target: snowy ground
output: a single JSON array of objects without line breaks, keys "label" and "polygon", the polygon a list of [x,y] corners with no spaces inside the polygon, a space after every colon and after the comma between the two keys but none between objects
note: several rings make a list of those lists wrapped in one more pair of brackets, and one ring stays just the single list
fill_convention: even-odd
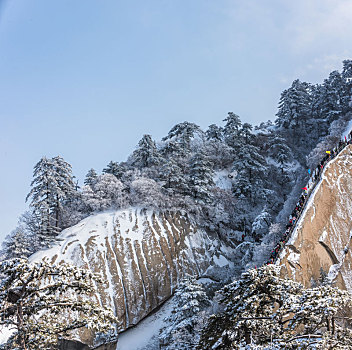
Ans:
[{"label": "snowy ground", "polygon": [[345,130],[342,134],[341,136],[341,140],[345,141],[343,140],[345,140],[345,135],[347,138],[348,134],[352,131],[352,120],[350,120]]},{"label": "snowy ground", "polygon": [[143,320],[136,326],[120,334],[116,350],[158,350],[159,346],[158,337],[159,331],[164,325],[164,318],[170,315],[172,307],[172,303],[171,298],[156,312]]},{"label": "snowy ground", "polygon": [[10,330],[9,328],[5,327],[0,327],[0,344],[2,344],[6,343],[8,339],[14,332],[14,330]]}]

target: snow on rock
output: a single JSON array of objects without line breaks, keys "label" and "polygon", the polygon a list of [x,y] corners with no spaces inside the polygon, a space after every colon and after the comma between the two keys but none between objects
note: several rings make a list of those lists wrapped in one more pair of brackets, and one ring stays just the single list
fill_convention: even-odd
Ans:
[{"label": "snow on rock", "polygon": [[216,265],[217,265],[221,267],[225,266],[230,265],[233,263],[231,262],[222,255],[219,255],[219,257],[215,256],[214,255],[213,259]]},{"label": "snow on rock", "polygon": [[[185,213],[177,212],[156,212],[139,208],[134,209],[107,212],[88,217],[76,225],[63,231],[59,236],[60,243],[49,249],[40,251],[31,257],[31,261],[45,260],[52,263],[67,262],[99,274],[103,277],[104,283],[97,286],[95,300],[104,306],[112,308],[122,325],[123,330],[136,324],[171,296],[179,281],[188,274],[199,277],[206,271],[207,276],[211,275],[210,270],[214,269],[213,273],[217,275],[216,269],[221,270],[225,262],[229,264],[223,253],[227,248],[204,231],[197,228]],[[220,258],[215,257],[221,252]]]},{"label": "snow on rock", "polygon": [[346,136],[347,139],[349,134],[352,130],[352,120],[350,120],[347,125],[346,129],[345,130],[342,134],[341,136],[341,140],[344,141]]},{"label": "snow on rock", "polygon": [[120,334],[118,341],[117,350],[159,350],[159,340],[158,338],[160,329],[165,325],[165,320],[171,313],[172,307],[173,309],[172,301],[168,300],[159,310],[141,321],[137,326],[131,328]]},{"label": "snow on rock", "polygon": [[312,193],[292,235],[280,257],[278,263],[285,266],[286,275],[302,283],[306,286],[310,286],[312,280],[318,281],[322,270],[327,273],[329,278],[335,282],[337,286],[352,292],[352,256],[351,252],[352,208],[352,146],[348,145],[336,158],[329,162],[324,170],[321,180]]}]

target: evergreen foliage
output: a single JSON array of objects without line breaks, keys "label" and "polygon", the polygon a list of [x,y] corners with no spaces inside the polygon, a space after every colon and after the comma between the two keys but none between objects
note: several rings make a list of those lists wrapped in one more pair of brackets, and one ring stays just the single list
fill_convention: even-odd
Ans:
[{"label": "evergreen foliage", "polygon": [[[98,175],[94,169],[92,168],[91,168],[86,175],[84,182],[85,185],[93,187],[97,181],[98,177]],[[109,171],[104,171],[107,172]],[[104,170],[106,170],[105,168]]]},{"label": "evergreen foliage", "polygon": [[262,348],[271,347],[275,349],[306,349],[313,345],[322,349],[333,344],[339,348],[349,348],[352,343],[351,338],[352,333],[350,329],[345,327],[340,317],[345,309],[352,307],[352,298],[349,293],[330,286],[322,286],[315,288],[307,289],[298,283],[291,280],[280,278],[280,267],[272,265],[265,265],[259,269],[253,269],[243,273],[240,279],[224,287],[220,292],[221,302],[224,307],[224,311],[211,317],[208,324],[203,330],[198,349],[217,349],[228,350],[244,348],[246,346]]},{"label": "evergreen foliage", "polygon": [[103,173],[111,174],[115,176],[116,178],[121,179],[123,175],[124,171],[124,167],[120,164],[117,162],[110,161],[106,168],[103,169]]},{"label": "evergreen foliage", "polygon": [[210,301],[205,292],[203,286],[197,283],[195,279],[190,278],[181,281],[173,297],[173,308],[170,316],[165,319],[166,325],[160,330],[159,339],[160,349],[175,350],[189,350],[194,349],[198,342],[200,330],[204,325],[207,314],[207,308],[211,305]]},{"label": "evergreen foliage", "polygon": [[159,165],[160,161],[161,161],[159,152],[154,141],[152,139],[150,135],[144,135],[142,139],[138,142],[138,147],[133,153],[131,157],[131,162],[132,166],[139,168],[151,167],[152,166]]},{"label": "evergreen foliage", "polygon": [[34,166],[34,178],[31,184],[32,188],[27,196],[26,200],[31,199],[30,205],[40,221],[40,231],[36,233],[42,238],[45,244],[51,243],[55,237],[60,231],[60,216],[62,213],[63,207],[68,200],[76,192],[73,178],[71,165],[58,156],[50,159],[44,157]]},{"label": "evergreen foliage", "polygon": [[194,155],[190,161],[191,164],[190,169],[190,183],[192,194],[196,201],[201,201],[205,203],[211,202],[211,189],[214,185],[212,167],[210,163],[202,152],[199,152]]},{"label": "evergreen foliage", "polygon": [[30,264],[24,259],[13,259],[5,261],[0,264],[0,273],[4,276],[0,286],[0,323],[16,331],[1,348],[6,349],[52,349],[57,343],[59,335],[66,336],[74,329],[86,327],[96,332],[106,332],[118,323],[111,310],[103,309],[98,305],[92,302],[89,297],[95,288],[94,281],[99,282],[99,278],[83,269],[65,264],[55,265],[44,262]]},{"label": "evergreen foliage", "polygon": [[25,231],[24,226],[19,226],[9,234],[2,243],[2,256],[4,260],[15,258],[25,258],[32,254],[35,250],[38,247],[39,243],[36,236]]}]

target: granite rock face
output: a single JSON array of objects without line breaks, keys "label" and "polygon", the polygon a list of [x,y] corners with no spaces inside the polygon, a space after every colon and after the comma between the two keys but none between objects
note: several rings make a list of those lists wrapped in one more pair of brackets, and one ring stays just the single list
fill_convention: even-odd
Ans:
[{"label": "granite rock face", "polygon": [[284,265],[285,275],[310,287],[313,281],[318,281],[322,271],[328,274],[328,278],[336,283],[338,287],[352,292],[352,253],[351,249],[352,221],[352,146],[349,145],[334,159],[325,167],[321,181],[313,192],[292,236],[281,255],[278,263]]},{"label": "granite rock face", "polygon": [[[187,274],[196,276],[209,275],[217,269],[230,269],[232,264],[227,258],[230,254],[229,250],[214,237],[210,237],[205,231],[201,230],[189,219],[185,213],[177,212],[164,212],[160,213],[138,208],[128,210],[103,213],[88,217],[76,225],[63,231],[60,235],[61,243],[47,250],[40,251],[31,257],[32,261],[43,259],[52,263],[58,263],[67,262],[100,274],[106,283],[98,285],[94,299],[103,306],[111,308],[120,321],[123,330],[136,324],[171,296],[179,281]],[[85,342],[91,343],[91,335],[81,333],[79,338]]]}]

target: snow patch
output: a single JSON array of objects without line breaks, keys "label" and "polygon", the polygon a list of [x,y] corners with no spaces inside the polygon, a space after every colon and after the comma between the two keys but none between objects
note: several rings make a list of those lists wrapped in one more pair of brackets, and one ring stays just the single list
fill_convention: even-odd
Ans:
[{"label": "snow patch", "polygon": [[298,264],[299,263],[300,255],[299,253],[291,252],[288,257],[287,260],[292,263],[294,264]]},{"label": "snow patch", "polygon": [[324,243],[328,234],[326,230],[324,230],[324,231],[319,238],[320,239],[317,241],[322,242]]},{"label": "snow patch", "polygon": [[0,344],[5,344],[12,334],[15,333],[15,330],[5,326],[1,326],[0,329]]},{"label": "snow patch", "polygon": [[313,213],[311,217],[311,223],[315,217],[316,211],[314,204],[313,205]]},{"label": "snow patch", "polygon": [[222,255],[221,255],[218,257],[214,255],[213,260],[215,264],[221,267],[226,266],[232,264]]},{"label": "snow patch", "polygon": [[344,132],[343,132],[341,136],[341,140],[343,141],[345,140],[345,136],[348,137],[348,135],[352,130],[352,118],[348,123],[346,128]]},{"label": "snow patch", "polygon": [[330,267],[327,277],[331,284],[334,280],[335,280],[339,272],[341,266],[341,262],[340,264],[335,264],[331,266]]},{"label": "snow patch", "polygon": [[220,170],[222,171],[215,172],[213,179],[214,182],[216,186],[220,188],[225,190],[233,188],[232,187],[232,180],[236,178],[237,174],[236,171],[231,172],[228,170]]},{"label": "snow patch", "polygon": [[172,308],[172,300],[169,300],[155,313],[147,317],[143,320],[136,326],[127,330],[119,335],[117,349],[120,350],[155,350],[159,349],[159,344],[158,337],[160,329],[165,326],[164,319],[170,316]]}]

